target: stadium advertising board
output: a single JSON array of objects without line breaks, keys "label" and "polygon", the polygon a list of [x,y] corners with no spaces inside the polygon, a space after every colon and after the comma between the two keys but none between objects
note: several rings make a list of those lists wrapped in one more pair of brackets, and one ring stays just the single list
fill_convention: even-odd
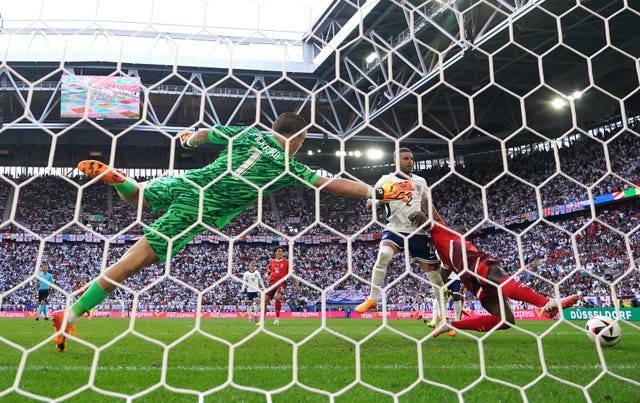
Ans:
[{"label": "stadium advertising board", "polygon": [[620,320],[635,321],[640,321],[640,309],[636,308],[623,308],[619,309],[619,313],[613,308],[572,308],[564,311],[565,318],[569,320],[587,320],[599,316],[603,316],[616,319],[620,316]]},{"label": "stadium advertising board", "polygon": [[[228,312],[200,312],[199,314],[195,312],[156,312],[142,311],[131,313],[120,311],[111,311],[96,309],[93,313],[93,317],[128,318],[130,315],[138,318],[157,319],[186,318],[195,318],[199,315],[202,318],[219,319],[226,319],[230,318],[241,319],[245,319],[248,317],[246,312],[240,312],[236,311]],[[414,320],[426,317],[431,317],[432,311],[388,311],[385,315],[387,319],[409,319]],[[514,315],[517,320],[551,320],[545,317],[539,309],[530,309],[528,310],[515,310]],[[281,318],[319,319],[323,317],[322,311],[315,311],[313,312],[281,312]],[[0,311],[0,318],[31,318],[35,317],[37,313],[32,310],[27,311]],[[355,319],[381,319],[384,313],[376,311],[360,314],[356,312],[350,312],[349,317]],[[343,318],[347,317],[344,309],[339,311],[326,311],[324,315],[327,318]],[[483,316],[488,315],[488,311],[480,310],[468,311],[470,317]],[[275,317],[275,312],[267,312],[266,316],[269,320]],[[450,316],[454,313],[449,312]]]}]

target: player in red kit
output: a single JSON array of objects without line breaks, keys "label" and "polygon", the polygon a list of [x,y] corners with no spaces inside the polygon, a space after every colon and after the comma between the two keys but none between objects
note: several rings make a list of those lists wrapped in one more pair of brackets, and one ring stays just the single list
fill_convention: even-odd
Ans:
[{"label": "player in red kit", "polygon": [[[279,319],[282,306],[281,299],[283,294],[283,290],[286,284],[286,278],[289,273],[289,261],[284,256],[284,247],[277,247],[275,251],[275,257],[268,263],[267,277],[269,285],[265,294],[265,301],[262,316],[264,319],[265,315],[266,307],[272,299],[275,301],[275,313],[276,317],[274,321],[274,325],[279,325]],[[295,293],[300,291],[300,286],[298,280],[294,278]]]},{"label": "player in red kit", "polygon": [[[492,256],[476,248],[471,242],[463,241],[461,237],[448,227],[434,209],[434,217],[436,221],[430,230],[432,241],[445,268],[453,271],[458,274],[466,289],[470,291],[478,298],[482,305],[491,315],[474,317],[449,323],[444,322],[434,333],[434,338],[443,333],[452,335],[453,328],[472,330],[484,332],[492,329],[504,321],[498,329],[506,329],[515,323],[514,315],[507,298],[526,302],[541,307],[544,315],[552,319],[559,311],[559,305],[563,309],[573,306],[577,302],[578,296],[572,295],[559,300],[548,298],[539,294],[527,286],[517,281],[506,272],[498,261]],[[418,218],[417,226],[426,223],[426,217]]]}]

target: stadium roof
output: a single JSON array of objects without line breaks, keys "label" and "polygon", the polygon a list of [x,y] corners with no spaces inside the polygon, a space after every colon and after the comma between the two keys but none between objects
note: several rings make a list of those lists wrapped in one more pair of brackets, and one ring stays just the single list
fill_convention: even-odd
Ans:
[{"label": "stadium roof", "polygon": [[2,46],[7,49],[7,58],[14,61],[47,62],[60,60],[62,55],[68,62],[104,61],[156,65],[176,65],[206,68],[224,68],[305,72],[312,72],[315,68],[314,59],[307,40],[315,23],[339,2],[331,0],[271,0],[264,1],[244,0],[222,1],[182,0],[177,8],[175,2],[167,0],[48,0],[27,0],[18,2],[8,2],[2,5],[3,30],[10,35],[3,37]]}]

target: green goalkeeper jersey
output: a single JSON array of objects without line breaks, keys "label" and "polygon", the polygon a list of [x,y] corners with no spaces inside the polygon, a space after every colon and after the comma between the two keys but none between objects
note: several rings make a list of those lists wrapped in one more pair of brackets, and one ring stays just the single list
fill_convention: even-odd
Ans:
[{"label": "green goalkeeper jersey", "polygon": [[158,178],[148,182],[144,189],[144,198],[152,211],[165,210],[164,214],[144,229],[145,236],[161,262],[176,254],[194,237],[206,229],[205,225],[222,229],[233,219],[258,200],[260,191],[265,195],[289,186],[304,186],[311,187],[320,177],[305,165],[286,155],[285,151],[275,138],[254,128],[226,126],[216,126],[209,131],[209,142],[226,145],[226,149],[210,164],[202,168],[188,171],[182,176],[171,176]]},{"label": "green goalkeeper jersey", "polygon": [[215,225],[222,230],[232,219],[258,200],[259,189],[263,189],[263,196],[289,186],[312,186],[320,176],[291,157],[287,158],[285,151],[280,144],[273,136],[265,134],[255,128],[232,126],[213,126],[209,132],[209,142],[227,146],[212,163],[200,169],[188,171],[183,177],[205,188],[204,193],[204,212],[215,220]]}]

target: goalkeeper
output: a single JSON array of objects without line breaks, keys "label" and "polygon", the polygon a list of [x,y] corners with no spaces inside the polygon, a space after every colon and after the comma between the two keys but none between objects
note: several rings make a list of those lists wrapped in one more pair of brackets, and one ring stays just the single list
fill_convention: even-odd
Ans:
[{"label": "goalkeeper", "polygon": [[121,172],[93,159],[78,163],[79,170],[90,177],[97,178],[114,186],[121,198],[133,205],[140,203],[154,211],[166,211],[163,215],[144,229],[145,235],[138,241],[115,263],[106,269],[91,285],[80,299],[67,310],[54,313],[52,321],[56,331],[55,343],[60,352],[66,350],[66,335],[75,335],[75,323],[80,317],[102,301],[122,282],[147,266],[169,259],[179,252],[189,241],[206,229],[204,225],[221,229],[250,206],[268,194],[287,187],[296,186],[317,187],[346,197],[386,199],[410,199],[414,188],[410,181],[387,183],[377,188],[373,188],[363,183],[341,178],[328,178],[320,176],[305,165],[292,158],[306,138],[307,121],[295,113],[283,113],[274,121],[271,135],[262,133],[259,129],[249,127],[219,126],[181,134],[179,138],[183,148],[193,148],[206,143],[222,144],[228,146],[213,162],[202,168],[188,171],[182,176],[171,176],[154,179],[141,186]]}]

